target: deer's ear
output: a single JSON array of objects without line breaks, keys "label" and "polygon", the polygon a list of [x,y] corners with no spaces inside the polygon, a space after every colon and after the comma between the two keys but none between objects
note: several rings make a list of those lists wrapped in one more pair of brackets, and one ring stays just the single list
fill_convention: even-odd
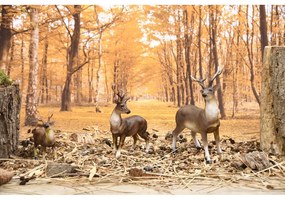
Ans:
[{"label": "deer's ear", "polygon": [[213,86],[213,90],[216,91],[220,88],[220,84],[216,84],[218,85]]}]

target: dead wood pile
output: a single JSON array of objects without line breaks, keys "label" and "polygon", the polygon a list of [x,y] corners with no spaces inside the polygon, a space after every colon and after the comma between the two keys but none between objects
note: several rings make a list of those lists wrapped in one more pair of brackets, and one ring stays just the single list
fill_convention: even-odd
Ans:
[{"label": "dead wood pile", "polygon": [[[204,150],[196,150],[189,134],[179,138],[178,146],[178,150],[174,155],[171,150],[171,137],[166,137],[163,135],[152,137],[152,151],[148,154],[144,152],[145,145],[144,142],[140,142],[136,149],[132,149],[133,139],[128,137],[123,148],[121,159],[116,160],[111,145],[111,134],[107,131],[101,131],[97,130],[96,134],[88,132],[83,134],[84,138],[89,138],[87,142],[84,139],[77,143],[78,139],[83,137],[74,135],[72,140],[70,139],[71,133],[61,132],[57,133],[58,141],[56,142],[58,159],[54,161],[52,152],[47,155],[47,161],[39,160],[33,160],[33,146],[29,139],[21,142],[17,155],[14,159],[4,159],[0,160],[0,167],[16,172],[15,179],[19,178],[21,184],[25,184],[30,180],[36,178],[65,178],[65,180],[73,180],[86,182],[91,181],[92,183],[107,182],[127,182],[130,184],[138,184],[150,186],[158,186],[165,187],[173,189],[178,188],[186,188],[191,189],[191,184],[201,184],[210,183],[215,185],[219,180],[220,186],[235,183],[250,187],[281,190],[285,190],[285,180],[284,175],[285,165],[284,158],[266,154],[259,150],[259,142],[255,141],[236,142],[230,138],[223,138],[221,146],[224,152],[222,156],[216,155],[216,147],[213,141],[209,143],[209,149],[214,163],[210,165],[206,165],[204,161]],[[88,142],[92,138],[92,142]]]}]

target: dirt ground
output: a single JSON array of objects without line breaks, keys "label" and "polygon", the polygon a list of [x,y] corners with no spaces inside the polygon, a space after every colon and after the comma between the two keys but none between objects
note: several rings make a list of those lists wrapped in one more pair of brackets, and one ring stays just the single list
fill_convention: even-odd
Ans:
[{"label": "dirt ground", "polygon": [[[197,160],[198,169],[189,169],[190,176],[193,172],[201,174],[205,171],[208,175],[200,177],[203,183],[197,177],[191,178],[190,177],[178,179],[185,171],[177,174],[176,181],[171,182],[171,177],[166,178],[152,179],[148,177],[142,177],[138,180],[126,181],[125,177],[117,176],[112,176],[119,181],[113,179],[91,182],[86,177],[52,178],[46,178],[43,176],[29,181],[25,186],[19,185],[19,177],[15,176],[10,183],[0,187],[0,194],[121,194],[125,195],[132,194],[285,194],[285,178],[283,169],[280,177],[279,173],[270,172],[268,176],[270,181],[252,171],[241,171],[229,178],[223,177],[223,173],[231,174],[224,169],[219,169],[219,161],[210,167],[206,166],[203,162],[203,153],[201,152],[192,157]],[[109,118],[114,106],[109,104],[108,106],[101,107],[102,113],[96,113],[94,107],[90,106],[77,106],[73,107],[72,112],[60,112],[59,107],[51,106],[39,107],[39,114],[44,119],[53,112],[53,118],[56,122],[54,129],[63,144],[68,144],[66,137],[61,137],[62,134],[80,133],[85,133],[91,130],[99,130],[94,136],[95,140],[99,140],[103,138],[111,139],[111,135],[109,131]],[[221,121],[220,133],[221,137],[223,150],[227,149],[226,142],[228,138],[242,145],[245,142],[254,142],[255,145],[259,138],[259,110],[256,104],[252,103],[242,105],[237,113],[235,118],[228,118]],[[132,112],[130,115],[142,115],[148,122],[148,131],[152,134],[156,133],[159,137],[155,146],[161,148],[163,145],[170,149],[171,142],[164,141],[164,136],[175,128],[175,123],[174,118],[178,108],[170,104],[154,101],[142,101],[138,102],[130,102],[129,107]],[[113,168],[125,166],[121,163],[138,162],[145,162],[148,164],[153,162],[151,159],[152,155],[141,154],[139,158],[136,151],[129,155],[128,151],[130,140],[127,140],[123,153],[126,156],[120,161],[111,161],[116,162]],[[27,131],[30,127],[23,127],[24,109],[21,112],[21,125],[20,140],[24,140],[31,136]],[[189,131],[185,130],[183,134],[189,141],[184,144],[179,145],[186,149],[178,153],[185,155],[191,139]],[[171,156],[163,155],[162,159],[173,159],[172,163],[180,164],[179,159]],[[20,160],[10,161],[10,164],[19,164],[25,166]],[[216,179],[208,178],[209,173],[212,176],[212,172],[218,175]],[[110,154],[107,146],[107,150],[103,152],[108,156],[114,157]],[[209,134],[209,141],[213,140],[212,134]],[[161,187],[167,181],[168,187]],[[34,161],[27,159],[29,163],[35,163]],[[231,110],[226,113],[231,116]],[[112,165],[108,166],[111,172]],[[188,170],[187,165],[183,167]],[[97,145],[96,149],[101,149]],[[126,170],[122,174],[126,175]],[[254,182],[257,177],[258,182]],[[21,172],[26,170],[20,169]],[[164,162],[168,164],[172,162]]]}]

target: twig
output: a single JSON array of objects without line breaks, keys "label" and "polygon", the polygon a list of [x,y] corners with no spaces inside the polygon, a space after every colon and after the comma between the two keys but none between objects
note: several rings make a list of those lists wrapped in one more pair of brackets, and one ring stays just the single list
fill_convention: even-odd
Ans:
[{"label": "twig", "polygon": [[[187,186],[189,185],[186,184],[182,178],[179,178],[184,185],[185,186],[191,191],[193,190]],[[176,170],[176,168],[177,167],[173,166],[174,173],[175,173],[177,177],[178,175],[178,174]]]},{"label": "twig", "polygon": [[258,174],[265,171],[269,170],[276,167],[277,166],[281,166],[279,165],[283,166],[281,165],[285,162],[284,161],[280,163],[278,163],[272,166],[265,169],[261,170],[255,173]]}]

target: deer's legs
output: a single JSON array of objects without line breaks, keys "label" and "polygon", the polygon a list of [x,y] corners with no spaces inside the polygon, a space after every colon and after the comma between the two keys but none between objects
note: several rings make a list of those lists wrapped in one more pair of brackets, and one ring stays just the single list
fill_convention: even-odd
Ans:
[{"label": "deer's legs", "polygon": [[38,159],[38,151],[37,146],[34,146],[34,159]]},{"label": "deer's legs", "polygon": [[149,133],[146,131],[142,131],[144,132],[140,132],[138,133],[140,136],[141,137],[145,140],[146,144],[146,152],[148,153],[150,148],[149,139]]},{"label": "deer's legs", "polygon": [[134,140],[133,145],[133,149],[135,149],[137,140],[138,140],[138,135],[136,133],[133,137]]},{"label": "deer's legs", "polygon": [[216,141],[217,152],[218,154],[222,154],[222,151],[220,147],[220,142],[219,129],[217,129],[214,133],[215,143]]},{"label": "deer's legs", "polygon": [[181,132],[182,131],[184,130],[184,127],[176,126],[177,127],[173,130],[172,135],[173,135],[172,148],[173,152],[177,151],[176,150],[176,147],[177,137]]},{"label": "deer's legs", "polygon": [[206,164],[211,164],[212,162],[210,158],[208,147],[207,135],[206,131],[205,133],[201,133],[201,136],[204,149],[205,153],[205,156]]},{"label": "deer's legs", "polygon": [[191,130],[191,135],[195,144],[195,146],[197,149],[201,149],[201,146],[197,138],[196,137],[196,132],[192,131]]},{"label": "deer's legs", "polygon": [[118,147],[117,144],[117,139],[118,137],[114,134],[112,134],[113,142],[113,148],[116,153]]},{"label": "deer's legs", "polygon": [[54,160],[58,159],[57,158],[57,153],[55,149],[55,146],[52,147],[52,148],[54,156]]},{"label": "deer's legs", "polygon": [[120,135],[120,139],[117,151],[116,152],[116,158],[118,159],[120,156],[121,152],[121,148],[123,147],[125,139],[126,136],[122,135],[121,137]]},{"label": "deer's legs", "polygon": [[46,160],[46,157],[45,159],[46,155],[46,147],[42,147],[43,156],[43,160]]}]

